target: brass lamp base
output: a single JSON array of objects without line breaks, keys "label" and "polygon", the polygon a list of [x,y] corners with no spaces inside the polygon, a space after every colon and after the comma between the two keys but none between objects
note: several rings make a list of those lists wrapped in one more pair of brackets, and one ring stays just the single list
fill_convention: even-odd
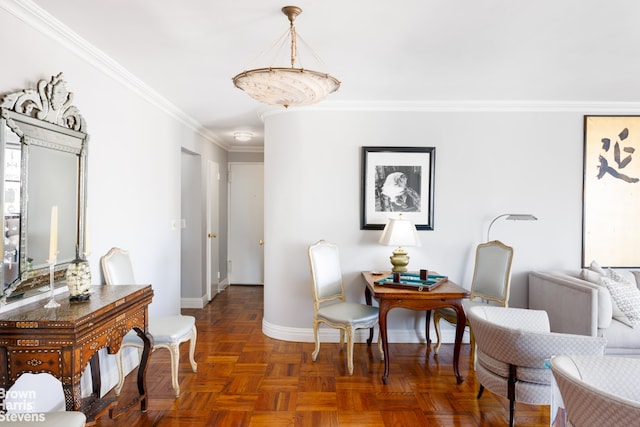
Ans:
[{"label": "brass lamp base", "polygon": [[403,247],[398,247],[393,251],[393,255],[390,258],[391,263],[394,267],[393,266],[392,272],[407,272],[407,266],[409,263],[410,258],[408,257],[408,253]]}]

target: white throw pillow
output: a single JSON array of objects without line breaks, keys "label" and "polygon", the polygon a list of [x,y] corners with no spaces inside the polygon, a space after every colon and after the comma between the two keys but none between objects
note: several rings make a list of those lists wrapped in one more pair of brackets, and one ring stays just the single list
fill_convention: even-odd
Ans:
[{"label": "white throw pillow", "polygon": [[635,275],[630,270],[624,269],[620,269],[614,270],[609,267],[607,276],[613,278],[619,282],[621,277],[622,280],[630,283],[636,286],[636,282]]},{"label": "white throw pillow", "polygon": [[621,316],[616,316],[614,308],[614,318],[632,327],[640,326],[640,291],[636,286],[625,280],[616,280],[610,277],[603,277],[602,281],[609,291],[612,299],[614,303],[624,316],[624,320]]},{"label": "white throw pillow", "polygon": [[606,273],[604,269],[594,260],[595,261],[592,261],[589,268],[593,271],[601,275],[602,276],[606,276]]},{"label": "white throw pillow", "polygon": [[610,292],[602,282],[603,274],[593,270],[593,267],[597,266],[596,268],[604,273],[604,272],[594,260],[591,267],[583,269],[581,273],[581,277],[582,279],[598,286],[598,316],[597,321],[599,329],[605,329],[609,327],[613,318],[613,304]]},{"label": "white throw pillow", "polygon": [[[613,318],[633,328],[633,324],[623,311],[619,307],[616,300],[612,296],[613,312]],[[605,276],[616,282],[624,284],[629,284],[630,282],[623,276],[618,272],[608,267]],[[602,284],[605,286],[604,281]]]},{"label": "white throw pillow", "polygon": [[581,272],[581,278],[584,280],[594,284],[601,285],[602,285],[601,280],[602,274],[596,272],[590,269],[585,268]]}]

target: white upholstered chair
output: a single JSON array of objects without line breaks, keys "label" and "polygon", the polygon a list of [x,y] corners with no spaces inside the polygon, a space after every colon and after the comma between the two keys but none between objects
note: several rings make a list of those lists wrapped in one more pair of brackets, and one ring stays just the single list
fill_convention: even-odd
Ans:
[{"label": "white upholstered chair", "polygon": [[[149,332],[153,338],[153,351],[159,348],[166,348],[170,351],[172,384],[176,398],[180,393],[178,377],[179,357],[179,347],[182,342],[190,341],[189,358],[193,372],[197,372],[197,364],[194,357],[197,333],[194,316],[174,315],[172,316],[150,317],[148,326]],[[119,248],[113,248],[100,260],[107,285],[136,284],[130,259],[129,252]],[[143,348],[142,340],[132,331],[124,336],[121,348],[130,347],[135,347],[141,352]],[[119,381],[115,388],[116,395],[119,395],[124,382],[124,374],[122,364],[122,355],[120,351],[116,357],[119,374]]]},{"label": "white upholstered chair", "polygon": [[22,419],[9,421],[5,419],[0,422],[0,426],[25,426],[70,427],[85,427],[86,417],[84,413],[77,411],[66,411],[64,394],[61,381],[48,373],[40,373],[36,374],[25,372],[18,377],[13,385],[4,393],[3,408],[7,410],[7,415],[21,413],[29,413],[29,416],[22,416]]},{"label": "white upholstered chair", "polygon": [[[316,361],[320,349],[319,330],[320,323],[340,330],[340,344],[344,345],[344,338],[346,334],[348,370],[349,375],[353,375],[353,360],[354,334],[357,329],[373,328],[378,322],[379,308],[360,303],[345,302],[344,288],[340,264],[338,247],[334,244],[321,240],[307,248],[313,286],[314,310],[314,321],[313,325],[315,342],[315,347],[311,360]],[[379,335],[378,338],[378,346],[381,356],[384,357]]]},{"label": "white upholstered chair", "polygon": [[[465,312],[472,306],[479,304],[491,304],[506,307],[508,303],[510,289],[511,269],[513,254],[513,248],[495,240],[477,246],[476,250],[474,270],[470,291],[470,298],[462,301]],[[437,340],[433,353],[437,354],[441,343],[440,319],[442,319],[452,324],[457,324],[457,315],[454,309],[449,307],[436,310],[432,313]],[[475,345],[473,332],[470,327],[470,339],[471,349],[473,356],[472,358],[475,362]]]},{"label": "white upholstered chair", "polygon": [[591,426],[626,427],[636,425],[640,422],[640,359],[620,356],[597,356],[559,355],[551,359],[551,368],[562,397],[568,420],[574,427]]},{"label": "white upholstered chair", "polygon": [[549,405],[551,401],[551,386],[552,372],[546,365],[551,357],[558,354],[603,355],[606,342],[604,338],[550,332],[549,320],[545,311],[483,305],[477,305],[469,309],[467,315],[475,336],[477,348],[476,376],[480,384],[479,399],[485,388],[498,395],[509,399],[510,403],[509,425],[514,426],[515,401],[536,405]]}]

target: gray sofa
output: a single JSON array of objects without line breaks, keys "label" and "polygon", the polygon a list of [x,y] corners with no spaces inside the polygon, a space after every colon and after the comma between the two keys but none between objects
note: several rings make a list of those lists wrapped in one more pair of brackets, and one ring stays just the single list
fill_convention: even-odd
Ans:
[{"label": "gray sofa", "polygon": [[[605,337],[607,341],[605,353],[621,355],[640,355],[640,326],[631,322],[621,314],[607,287],[602,285],[589,270],[576,271],[530,272],[529,277],[529,308],[547,311],[552,332],[556,332]],[[615,274],[622,276],[637,287],[636,276],[640,272],[622,271],[616,270]]]}]

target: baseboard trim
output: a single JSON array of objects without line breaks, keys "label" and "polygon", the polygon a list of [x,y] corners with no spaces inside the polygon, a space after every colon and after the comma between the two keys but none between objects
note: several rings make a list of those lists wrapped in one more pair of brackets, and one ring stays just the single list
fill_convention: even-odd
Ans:
[{"label": "baseboard trim", "polygon": [[217,293],[219,293],[225,290],[230,284],[228,278],[226,278],[224,279],[218,283]]},{"label": "baseboard trim", "polygon": [[[206,295],[201,296],[203,297],[189,298],[181,298],[181,308],[190,308],[201,309],[205,307],[209,302]],[[217,284],[213,290],[212,300],[218,294],[225,290],[229,285],[228,281],[229,280],[225,279]]]},{"label": "baseboard trim", "polygon": [[[313,328],[294,328],[275,325],[263,319],[262,326],[263,333],[269,337],[280,340],[294,342],[314,342]],[[387,334],[389,343],[425,343],[426,339],[423,331],[404,329],[390,329]],[[319,338],[321,342],[339,342],[339,330],[325,327],[321,327],[319,331]],[[455,329],[446,330],[442,327],[442,343],[453,343],[455,338]],[[365,343],[369,336],[369,330],[357,330],[354,338],[354,342]],[[463,338],[463,343],[469,343],[468,331],[465,331]],[[431,331],[432,340],[435,340],[435,333]],[[374,336],[374,340],[377,339],[377,327]]]},{"label": "baseboard trim", "polygon": [[200,309],[204,308],[207,303],[206,295],[203,296],[199,298],[181,298],[181,308],[191,308]]}]

